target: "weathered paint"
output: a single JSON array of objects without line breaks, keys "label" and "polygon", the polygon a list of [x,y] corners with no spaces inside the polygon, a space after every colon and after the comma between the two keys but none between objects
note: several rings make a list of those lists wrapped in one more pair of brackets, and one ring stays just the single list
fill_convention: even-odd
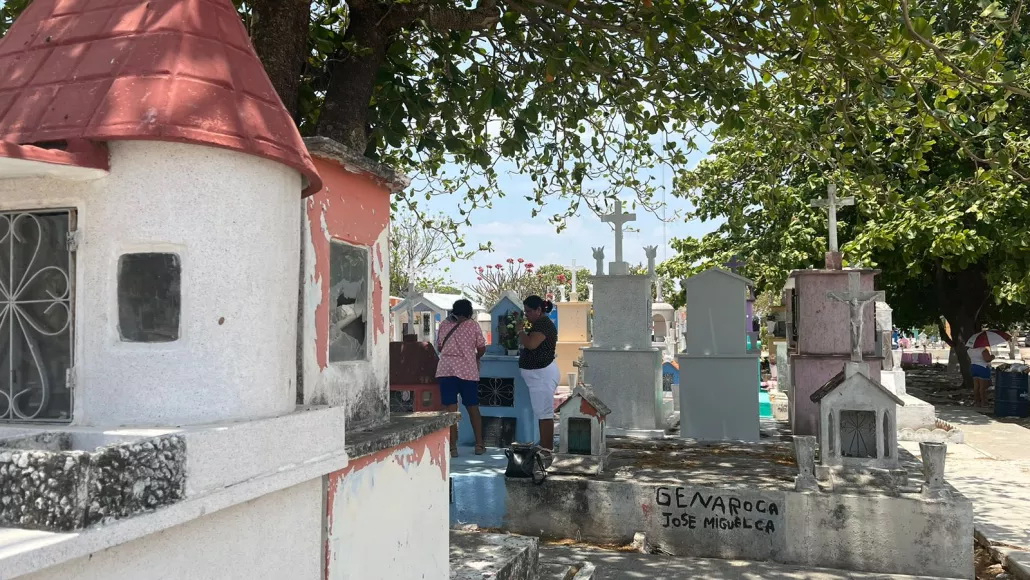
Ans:
[{"label": "weathered paint", "polygon": [[[110,142],[111,172],[107,177],[88,181],[69,181],[53,178],[0,180],[0,209],[75,208],[80,238],[74,274],[74,371],[76,382],[73,423],[86,426],[175,426],[280,415],[291,412],[296,404],[296,330],[301,174],[283,165],[234,151],[194,145],[145,141]],[[138,252],[176,253],[182,262],[179,340],[162,343],[126,342],[119,337],[117,288],[119,255]]]},{"label": "weathered paint", "polygon": [[[285,578],[300,580],[314,580],[321,576],[320,555],[322,543],[322,478],[315,478],[294,486],[212,513],[159,533],[154,533],[23,576],[13,575],[23,580],[135,580],[143,578],[150,580],[169,580],[187,578]],[[59,535],[50,541],[60,544]]]},{"label": "weathered paint", "polygon": [[[304,244],[302,330],[301,348],[304,403],[342,405],[348,409],[347,430],[368,428],[383,423],[388,417],[388,384],[389,344],[387,332],[389,257],[388,250],[390,189],[372,174],[354,170],[316,150],[314,154],[316,167],[324,176],[325,188],[306,201],[303,238]],[[330,286],[330,246],[333,239],[369,249],[370,295],[366,360],[338,363],[329,362]]]},{"label": "weathered paint", "polygon": [[449,521],[448,467],[449,429],[443,429],[411,442],[352,460],[347,468],[327,475],[325,570],[325,579],[362,578],[448,578],[447,550]]},{"label": "weathered paint", "polygon": [[581,399],[580,404],[580,412],[586,415],[598,418],[601,422],[603,419],[600,415],[597,409],[592,405],[585,399]]}]

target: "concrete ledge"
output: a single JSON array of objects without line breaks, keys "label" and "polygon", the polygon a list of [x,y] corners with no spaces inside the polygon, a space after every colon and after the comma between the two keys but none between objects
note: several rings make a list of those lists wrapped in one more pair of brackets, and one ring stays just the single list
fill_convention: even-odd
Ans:
[{"label": "concrete ledge", "polygon": [[389,422],[368,431],[348,433],[346,449],[348,457],[352,460],[419,439],[429,434],[451,426],[457,423],[460,417],[459,413],[437,412],[422,412],[424,413],[392,414]]},{"label": "concrete ledge", "polygon": [[979,528],[975,528],[974,533],[974,537],[977,543],[989,550],[996,561],[1002,564],[1006,571],[1018,580],[1030,580],[1030,552],[1004,546],[994,545]]},{"label": "concrete ledge", "polygon": [[786,564],[892,574],[928,575],[938,577],[971,577],[973,573],[972,547],[968,540],[973,531],[971,501],[956,493],[946,501],[926,502],[917,494],[904,493],[899,497],[868,492],[862,494],[812,493],[753,488],[737,489],[682,484],[609,481],[570,476],[551,476],[540,487],[521,480],[506,480],[506,531],[557,539],[574,538],[593,543],[624,545],[641,531],[655,547],[675,556],[770,561]]},{"label": "concrete ledge", "polygon": [[468,531],[450,530],[450,560],[451,568],[450,579],[455,580],[482,580],[487,577],[496,580],[537,580],[538,576],[539,542],[537,538],[517,535],[483,533]]},{"label": "concrete ledge", "polygon": [[346,411],[344,407],[321,407],[298,407],[294,413],[265,419],[208,425],[185,429],[181,435],[186,443],[186,497],[193,497],[230,486],[259,476],[278,472],[304,462],[324,456],[344,455]]}]

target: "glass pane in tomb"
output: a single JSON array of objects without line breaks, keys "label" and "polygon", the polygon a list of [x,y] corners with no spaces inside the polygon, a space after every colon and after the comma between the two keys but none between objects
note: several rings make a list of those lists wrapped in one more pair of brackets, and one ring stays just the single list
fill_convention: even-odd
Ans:
[{"label": "glass pane in tomb", "polygon": [[584,418],[570,418],[568,424],[568,453],[573,454],[590,455],[591,451],[591,420]]},{"label": "glass pane in tomb", "polygon": [[181,279],[181,266],[179,256],[171,253],[136,253],[122,255],[119,261],[118,280],[119,330],[123,341],[158,343],[178,340],[181,305],[180,283]]},{"label": "glass pane in tomb", "polygon": [[330,297],[332,308],[330,316],[329,345],[329,361],[334,362],[365,360],[366,354],[368,294],[367,290],[369,273],[368,250],[334,240],[331,244],[330,263]]},{"label": "glass pane in tomb", "polygon": [[69,246],[69,231],[74,228],[74,214],[66,210],[46,210],[35,212],[0,212],[0,285],[6,304],[0,316],[0,397],[0,420],[21,422],[38,421],[66,421],[71,419],[72,398],[68,386],[68,370],[72,365],[72,297],[74,286],[74,255]]},{"label": "glass pane in tomb", "polygon": [[841,453],[842,457],[863,458],[873,458],[877,457],[876,420],[876,414],[872,411],[842,410],[840,414],[840,429]]}]

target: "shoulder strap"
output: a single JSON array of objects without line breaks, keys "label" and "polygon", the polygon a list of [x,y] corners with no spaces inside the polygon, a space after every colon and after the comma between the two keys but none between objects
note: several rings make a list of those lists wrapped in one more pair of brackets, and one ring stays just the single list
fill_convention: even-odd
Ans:
[{"label": "shoulder strap", "polygon": [[454,333],[466,320],[462,320],[453,326],[451,330],[446,334],[443,341],[440,346],[440,352],[442,352],[446,344],[449,339]]}]

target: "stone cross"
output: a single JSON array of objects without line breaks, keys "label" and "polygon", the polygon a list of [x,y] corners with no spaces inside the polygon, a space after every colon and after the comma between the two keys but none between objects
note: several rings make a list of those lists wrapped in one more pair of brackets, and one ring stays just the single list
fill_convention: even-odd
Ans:
[{"label": "stone cross", "polygon": [[658,246],[645,246],[644,249],[648,262],[648,276],[654,279],[655,275],[655,264]]},{"label": "stone cross", "polygon": [[577,270],[576,261],[572,259],[571,278],[571,283],[570,300],[574,302],[578,302],[579,298],[577,287]]},{"label": "stone cross", "polygon": [[409,281],[406,297],[407,320],[408,322],[408,334],[417,334],[414,318],[414,307],[413,303],[416,297],[414,286],[414,282]]},{"label": "stone cross", "polygon": [[745,264],[738,256],[734,255],[729,261],[723,265],[732,272],[736,274]]},{"label": "stone cross", "polygon": [[599,276],[604,275],[603,269],[604,253],[604,246],[597,248],[592,248],[593,252],[593,257],[596,262],[596,275]]},{"label": "stone cross", "polygon": [[811,202],[811,207],[823,207],[827,208],[828,214],[828,224],[829,252],[839,252],[837,234],[837,217],[836,212],[838,207],[851,206],[855,204],[855,197],[836,198],[836,192],[837,190],[836,185],[831,183],[828,187],[828,196],[824,199],[816,199]]},{"label": "stone cross", "polygon": [[588,366],[584,359],[581,357],[572,363],[575,368],[577,368],[577,377],[576,384],[572,387],[579,386],[585,386],[586,371],[585,370]]},{"label": "stone cross", "polygon": [[848,304],[850,310],[851,352],[851,362],[863,362],[862,345],[863,313],[865,306],[872,302],[885,300],[885,293],[881,291],[861,292],[861,273],[853,271],[849,272],[847,292],[832,291],[826,294],[830,299]]},{"label": "stone cross", "polygon": [[615,275],[626,275],[628,272],[628,265],[623,260],[623,227],[625,223],[636,220],[636,214],[632,213],[623,213],[621,201],[616,200],[614,213],[601,216],[602,221],[613,224],[615,231],[615,261],[610,264],[609,269],[609,273]]}]

